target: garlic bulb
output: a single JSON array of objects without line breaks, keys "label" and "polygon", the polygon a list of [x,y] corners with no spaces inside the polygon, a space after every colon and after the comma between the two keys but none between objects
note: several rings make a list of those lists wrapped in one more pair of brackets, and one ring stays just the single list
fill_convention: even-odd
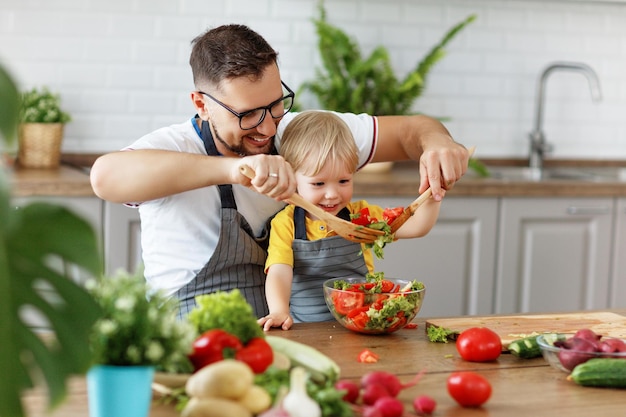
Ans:
[{"label": "garlic bulb", "polygon": [[306,390],[307,375],[305,369],[301,367],[295,367],[291,370],[290,377],[290,389],[288,393],[285,397],[282,405],[284,410],[288,412],[291,417],[321,417],[321,409],[318,403],[309,397]]}]

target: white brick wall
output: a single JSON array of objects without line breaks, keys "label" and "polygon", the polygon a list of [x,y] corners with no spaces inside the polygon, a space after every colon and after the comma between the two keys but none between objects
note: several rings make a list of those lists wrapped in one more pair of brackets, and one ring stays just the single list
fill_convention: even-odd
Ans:
[{"label": "white brick wall", "polygon": [[[365,54],[382,43],[390,51],[397,74],[404,77],[449,28],[473,12],[479,19],[460,34],[449,47],[447,57],[430,73],[425,94],[416,102],[415,110],[452,119],[445,123],[458,141],[478,146],[478,157],[526,157],[528,150],[527,135],[533,126],[536,81],[542,69],[552,60],[582,61],[593,67],[600,77],[604,101],[593,104],[586,81],[579,73],[553,73],[548,82],[544,128],[548,141],[554,145],[553,157],[626,159],[626,3],[589,1],[475,0],[325,0],[329,19],[356,39]],[[190,41],[206,28],[226,23],[245,23],[262,34],[278,51],[284,80],[294,88],[312,77],[318,62],[315,31],[310,20],[317,12],[317,0],[115,0],[100,2],[92,0],[0,0],[0,61],[9,67],[23,89],[45,84],[61,93],[64,104],[75,120],[66,127],[65,152],[104,152],[119,149],[150,130],[189,118],[193,110],[188,98],[192,85],[188,60]]]}]

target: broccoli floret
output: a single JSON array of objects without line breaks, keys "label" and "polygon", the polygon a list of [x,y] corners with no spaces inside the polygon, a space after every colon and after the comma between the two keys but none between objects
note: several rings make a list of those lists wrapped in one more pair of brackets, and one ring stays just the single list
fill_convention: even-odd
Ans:
[{"label": "broccoli floret", "polygon": [[245,344],[254,337],[264,337],[264,333],[262,329],[258,324],[252,308],[237,288],[229,292],[219,291],[211,294],[201,295],[196,297],[196,307],[189,312],[188,319],[196,328],[199,335],[210,329],[221,329],[236,336]]}]

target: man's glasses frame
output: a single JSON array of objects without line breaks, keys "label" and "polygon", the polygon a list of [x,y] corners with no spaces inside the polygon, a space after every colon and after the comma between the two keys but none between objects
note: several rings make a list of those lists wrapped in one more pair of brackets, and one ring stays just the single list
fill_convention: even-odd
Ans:
[{"label": "man's glasses frame", "polygon": [[[239,127],[243,130],[250,130],[255,128],[261,124],[264,120],[268,111],[273,119],[277,119],[282,117],[289,112],[293,106],[295,97],[295,92],[292,90],[281,80],[282,86],[287,90],[288,94],[276,100],[268,105],[249,110],[242,112],[237,112],[222,102],[211,95],[202,91],[197,92],[209,98],[225,109],[227,110],[239,119]],[[243,118],[255,112],[262,111],[262,112],[257,123],[249,127],[243,127],[242,123]],[[274,115],[272,112],[272,108],[278,104],[288,99],[290,99],[289,105],[283,107],[284,111],[279,115]]]}]

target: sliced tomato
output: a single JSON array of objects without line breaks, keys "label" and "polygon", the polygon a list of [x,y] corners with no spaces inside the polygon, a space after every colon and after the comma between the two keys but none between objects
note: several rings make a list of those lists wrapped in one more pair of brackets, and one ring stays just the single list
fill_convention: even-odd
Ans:
[{"label": "sliced tomato", "polygon": [[366,324],[370,321],[370,317],[367,314],[367,310],[360,312],[351,318],[353,324],[355,328],[359,329],[363,329],[368,325]]},{"label": "sliced tomato", "polygon": [[354,291],[358,291],[362,292],[370,290],[376,286],[376,283],[372,282],[366,282],[362,283],[356,283],[351,285],[349,289],[349,290]]},{"label": "sliced tomato", "polygon": [[403,311],[400,311],[396,316],[397,321],[391,326],[389,328],[390,331],[400,328],[402,328],[406,323],[406,318]]},{"label": "sliced tomato", "polygon": [[369,209],[368,207],[363,207],[358,213],[351,215],[351,222],[358,225],[365,226],[369,225],[371,222],[370,214]]},{"label": "sliced tomato", "polygon": [[373,352],[367,349],[364,349],[358,356],[358,361],[362,363],[374,363],[378,362],[379,358],[379,356]]},{"label": "sliced tomato", "polygon": [[384,293],[388,293],[393,292],[395,285],[394,283],[388,280],[382,280],[381,283],[381,291]]},{"label": "sliced tomato", "polygon": [[363,293],[355,291],[343,291],[341,292],[337,291],[332,293],[332,298],[335,309],[339,314],[343,315],[347,315],[353,310],[363,306],[365,296]]},{"label": "sliced tomato", "polygon": [[402,207],[396,207],[394,208],[387,208],[383,210],[383,219],[387,224],[391,224],[404,210],[404,208]]},{"label": "sliced tomato", "polygon": [[369,306],[362,306],[357,308],[356,308],[347,313],[346,316],[348,318],[353,318],[360,314],[360,313],[365,312],[369,309]]}]

